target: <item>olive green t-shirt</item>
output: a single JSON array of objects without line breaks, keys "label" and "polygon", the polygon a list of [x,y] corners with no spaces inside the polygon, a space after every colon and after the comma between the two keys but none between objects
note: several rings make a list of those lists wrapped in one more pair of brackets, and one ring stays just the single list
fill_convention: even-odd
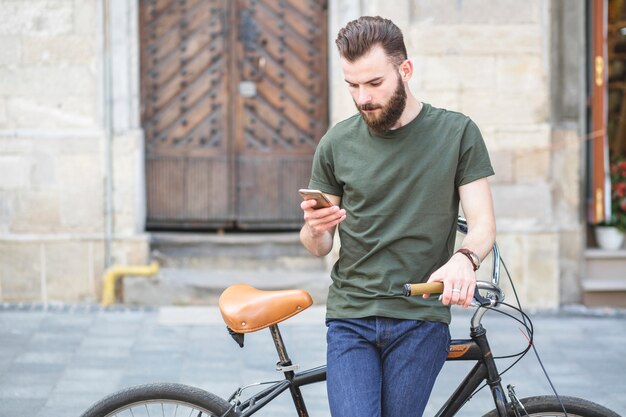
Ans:
[{"label": "olive green t-shirt", "polygon": [[405,126],[381,135],[372,134],[359,113],[331,128],[321,140],[315,154],[309,187],[342,197],[341,204],[348,216],[339,226],[341,245],[339,258],[332,270],[327,306],[327,318],[358,318],[372,316],[450,322],[450,310],[434,296],[429,298],[401,296],[403,283],[412,282],[425,282],[431,274],[451,257],[454,248],[459,201],[458,187],[494,173],[479,129],[468,117],[458,113],[436,108],[424,103],[423,108],[416,118]]}]

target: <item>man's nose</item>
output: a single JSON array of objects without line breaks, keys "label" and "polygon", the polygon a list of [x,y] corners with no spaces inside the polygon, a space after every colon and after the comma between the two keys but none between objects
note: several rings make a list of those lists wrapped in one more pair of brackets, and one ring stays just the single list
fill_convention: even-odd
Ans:
[{"label": "man's nose", "polygon": [[357,103],[360,105],[366,104],[372,101],[372,97],[368,90],[362,87],[359,90],[358,94]]}]

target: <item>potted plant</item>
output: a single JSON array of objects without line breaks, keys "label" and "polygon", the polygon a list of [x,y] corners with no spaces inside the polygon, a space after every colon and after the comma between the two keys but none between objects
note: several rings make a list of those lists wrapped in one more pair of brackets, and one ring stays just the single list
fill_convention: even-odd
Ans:
[{"label": "potted plant", "polygon": [[600,247],[604,249],[615,250],[621,248],[624,240],[626,229],[626,158],[618,158],[610,165],[611,191],[611,210],[612,214],[611,218],[595,227],[596,233],[596,239]]}]

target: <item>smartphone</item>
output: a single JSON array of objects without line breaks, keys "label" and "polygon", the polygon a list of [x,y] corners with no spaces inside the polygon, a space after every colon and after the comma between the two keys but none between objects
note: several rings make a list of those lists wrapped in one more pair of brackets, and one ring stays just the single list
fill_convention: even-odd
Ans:
[{"label": "smartphone", "polygon": [[314,209],[327,208],[333,205],[328,199],[320,190],[306,189],[300,189],[298,192],[304,200],[308,200],[312,199],[316,200],[317,204],[312,208]]}]

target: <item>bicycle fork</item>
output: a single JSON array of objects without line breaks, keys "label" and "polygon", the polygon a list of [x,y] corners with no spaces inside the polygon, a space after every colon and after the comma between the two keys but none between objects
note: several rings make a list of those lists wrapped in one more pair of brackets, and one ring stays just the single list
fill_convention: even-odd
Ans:
[{"label": "bicycle fork", "polygon": [[486,336],[486,331],[481,324],[477,327],[471,327],[471,337],[478,345],[482,354],[487,373],[486,381],[490,388],[499,416],[503,417],[507,417],[506,404],[507,403],[505,394],[501,384],[501,379],[499,374],[489,345]]}]

